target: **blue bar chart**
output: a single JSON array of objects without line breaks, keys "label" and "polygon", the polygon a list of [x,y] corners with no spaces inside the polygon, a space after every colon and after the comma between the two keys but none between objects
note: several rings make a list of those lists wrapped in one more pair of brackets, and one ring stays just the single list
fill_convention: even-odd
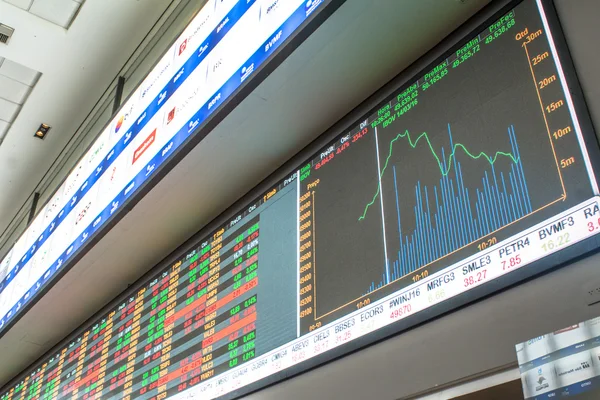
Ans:
[{"label": "blue bar chart", "polygon": [[[398,233],[398,250],[386,258],[386,267],[379,282],[373,281],[366,292],[369,293],[422,268],[450,254],[487,235],[524,217],[533,211],[526,177],[518,147],[514,126],[507,127],[507,135],[510,145],[509,152],[498,151],[491,156],[482,152],[474,155],[465,145],[453,142],[451,125],[447,125],[451,151],[442,148],[437,154],[426,133],[421,133],[414,141],[408,131],[397,135],[392,142],[380,175],[392,172],[395,198],[391,205],[384,202],[385,209],[394,208],[394,218],[388,214],[387,219],[395,222]],[[414,188],[414,203],[411,215],[402,215],[399,194],[399,166],[389,164],[395,146],[401,146],[403,138],[408,146],[415,148],[420,145],[429,147],[433,159],[439,167],[440,177],[434,186],[428,186],[418,180]],[[465,184],[463,168],[468,168],[469,162],[481,159],[487,161],[489,167],[482,171],[482,176],[478,186],[469,187]],[[405,233],[402,227],[402,217],[413,220],[414,228]],[[506,171],[500,170],[495,165],[500,158],[508,161]],[[369,209],[369,204],[358,220],[366,219]],[[375,197],[381,195],[379,189]]]}]

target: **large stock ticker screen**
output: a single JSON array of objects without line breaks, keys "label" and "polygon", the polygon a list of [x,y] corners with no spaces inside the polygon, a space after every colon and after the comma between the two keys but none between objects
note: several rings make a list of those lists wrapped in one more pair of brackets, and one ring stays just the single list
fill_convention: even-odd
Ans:
[{"label": "large stock ticker screen", "polygon": [[586,114],[578,114],[569,89],[576,90],[577,82],[567,81],[571,61],[558,52],[555,40],[562,40],[555,19],[550,3],[526,0],[511,7],[458,44],[454,50],[404,86],[395,89],[393,95],[291,171],[285,179],[270,187],[212,232],[207,232],[193,247],[182,249],[180,258],[143,283],[100,318],[43,359],[1,395],[0,400],[31,399],[140,399],[236,397],[365,345],[439,314],[449,304],[462,305],[484,295],[488,282],[512,283],[504,276],[527,277],[518,273],[543,264],[547,269],[588,250],[581,242],[600,232],[598,189],[592,165],[598,158],[598,148]]}]

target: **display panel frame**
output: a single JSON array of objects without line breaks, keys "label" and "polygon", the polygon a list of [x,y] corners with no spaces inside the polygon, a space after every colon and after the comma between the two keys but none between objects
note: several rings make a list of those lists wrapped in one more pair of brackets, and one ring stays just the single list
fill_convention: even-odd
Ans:
[{"label": "display panel frame", "polygon": [[[272,186],[294,171],[315,153],[362,120],[365,115],[370,115],[383,103],[390,100],[396,93],[409,85],[413,80],[429,70],[467,42],[471,36],[523,1],[513,0],[490,5],[478,13],[410,67],[393,79],[275,172],[168,256],[102,310],[96,314],[62,342],[32,365],[36,366],[47,356],[54,353],[71,339],[83,333],[89,325],[139,289],[153,276],[162,271],[217,228]],[[559,252],[533,262],[522,268],[467,291],[420,312],[356,339],[228,394],[221,398],[235,398],[259,390],[370,346],[419,326],[532,279],[560,268],[598,251],[600,239],[596,234]],[[568,49],[564,35],[552,0],[542,0],[557,49],[565,74],[594,171],[600,171],[600,149]],[[15,379],[5,389],[19,380]]]}]

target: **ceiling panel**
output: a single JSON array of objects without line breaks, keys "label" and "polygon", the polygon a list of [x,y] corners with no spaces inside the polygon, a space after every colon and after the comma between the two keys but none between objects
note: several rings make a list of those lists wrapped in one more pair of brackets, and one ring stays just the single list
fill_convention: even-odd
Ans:
[{"label": "ceiling panel", "polygon": [[34,86],[39,76],[39,72],[17,63],[7,59],[5,59],[0,66],[0,74],[15,80],[29,86]]},{"label": "ceiling panel", "polygon": [[81,3],[71,0],[34,0],[34,1],[29,11],[35,15],[61,26],[67,28],[81,5]]},{"label": "ceiling panel", "polygon": [[69,27],[82,4],[84,0],[2,0],[5,2],[20,8],[48,21],[65,28]]},{"label": "ceiling panel", "polygon": [[6,2],[14,5],[25,10],[29,10],[33,0],[3,0]]},{"label": "ceiling panel", "polygon": [[0,97],[0,119],[9,122],[13,121],[19,109],[19,104],[12,102]]},{"label": "ceiling panel", "polygon": [[18,81],[12,79],[0,74],[0,97],[5,99],[11,102],[21,105],[24,103],[25,99],[31,88],[28,86]]},{"label": "ceiling panel", "polygon": [[10,60],[4,58],[0,58],[0,143],[2,142],[17,116],[21,110],[39,77],[40,73]]}]

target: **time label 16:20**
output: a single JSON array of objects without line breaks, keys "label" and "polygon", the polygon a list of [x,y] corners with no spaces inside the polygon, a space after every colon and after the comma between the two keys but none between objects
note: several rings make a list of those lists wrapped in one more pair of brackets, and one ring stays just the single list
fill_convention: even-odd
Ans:
[{"label": "time label 16:20", "polygon": [[298,373],[312,357],[322,362],[351,348],[353,340],[410,317],[445,301],[570,247],[600,232],[600,205],[593,164],[598,158],[598,149],[576,112],[554,39],[560,32],[551,31],[542,1],[525,0],[463,41],[453,52],[402,88],[352,128],[338,136],[282,180],[192,247],[183,249],[179,260],[158,273],[86,330],[46,358],[2,394],[0,400],[31,399],[126,399],[209,398],[238,395],[261,386],[261,380],[295,366]]}]

